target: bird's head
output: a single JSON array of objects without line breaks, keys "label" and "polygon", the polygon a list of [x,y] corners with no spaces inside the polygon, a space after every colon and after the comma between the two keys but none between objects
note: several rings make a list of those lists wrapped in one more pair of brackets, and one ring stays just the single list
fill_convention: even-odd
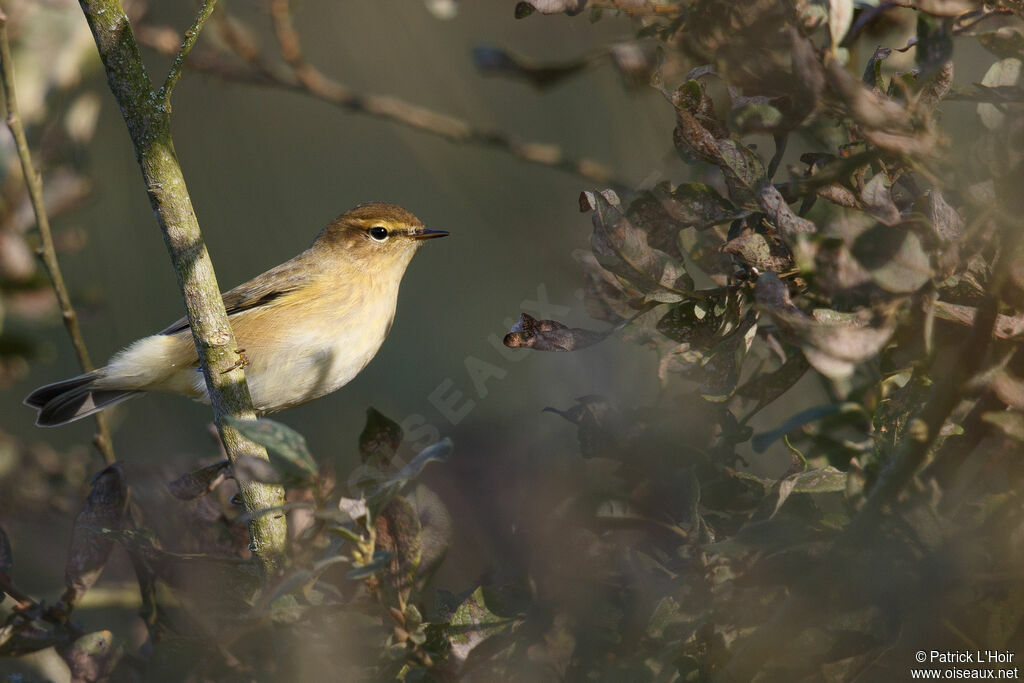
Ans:
[{"label": "bird's head", "polygon": [[329,224],[317,238],[317,245],[326,248],[339,255],[344,254],[346,261],[378,273],[394,268],[403,271],[418,248],[428,239],[447,236],[447,231],[427,229],[419,219],[410,212],[396,205],[380,202],[372,202],[359,205],[341,215]]}]

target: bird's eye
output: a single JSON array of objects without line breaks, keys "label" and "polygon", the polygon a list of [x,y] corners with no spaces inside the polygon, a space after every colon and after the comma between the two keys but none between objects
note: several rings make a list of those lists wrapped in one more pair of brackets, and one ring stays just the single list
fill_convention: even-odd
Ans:
[{"label": "bird's eye", "polygon": [[376,241],[383,242],[388,238],[389,232],[385,227],[375,226],[368,230],[370,237]]}]

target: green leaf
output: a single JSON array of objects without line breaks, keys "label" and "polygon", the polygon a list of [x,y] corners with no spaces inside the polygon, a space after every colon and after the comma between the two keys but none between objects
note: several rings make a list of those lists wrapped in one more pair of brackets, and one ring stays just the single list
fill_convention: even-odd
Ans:
[{"label": "green leaf", "polygon": [[891,55],[892,51],[889,47],[878,46],[867,63],[862,79],[865,84],[872,88],[876,88],[880,91],[885,91],[884,80],[882,76],[882,62]]},{"label": "green leaf", "polygon": [[728,539],[705,546],[706,551],[728,557],[754,551],[765,551],[770,552],[793,547],[818,540],[822,540],[826,537],[817,526],[801,518],[782,512],[768,519],[747,522],[738,532]]},{"label": "green leaf", "polygon": [[359,484],[366,495],[366,504],[370,518],[375,519],[377,515],[406,484],[418,476],[425,466],[431,462],[442,462],[448,458],[453,448],[452,440],[446,437],[440,441],[425,448],[411,461],[398,472],[393,475],[381,475],[377,477],[372,476]]},{"label": "green leaf", "polygon": [[445,629],[451,648],[452,656],[459,662],[465,662],[471,651],[487,639],[509,627],[510,621],[495,614],[487,605],[483,588],[479,586],[471,595],[458,606]]},{"label": "green leaf", "polygon": [[279,579],[268,596],[259,602],[268,609],[272,604],[310,582],[314,577],[313,572],[305,568],[297,568],[292,571],[286,576]]},{"label": "green leaf", "polygon": [[803,354],[793,351],[782,366],[770,373],[756,375],[737,389],[736,393],[741,396],[758,401],[758,409],[773,402],[792,387],[807,371],[809,364]]},{"label": "green leaf", "polygon": [[847,487],[848,474],[833,467],[829,466],[821,469],[811,469],[790,476],[794,481],[792,493],[807,493],[812,494],[845,491]]},{"label": "green leaf", "polygon": [[689,615],[684,614],[678,601],[672,595],[666,595],[659,600],[647,624],[646,633],[648,637],[661,640],[666,638],[666,632],[673,627],[690,621]]},{"label": "green leaf", "polygon": [[749,316],[741,328],[722,339],[704,358],[700,367],[704,377],[699,388],[701,398],[712,403],[723,403],[731,398],[734,393],[739,380],[743,361],[756,334],[757,326],[753,316]]},{"label": "green leaf", "polygon": [[353,543],[358,543],[363,540],[361,536],[347,527],[340,525],[331,525],[325,528],[325,531],[330,534],[336,536]]},{"label": "green leaf", "polygon": [[846,403],[825,404],[804,410],[792,416],[781,425],[775,429],[757,434],[752,439],[752,447],[757,452],[763,452],[777,439],[807,424],[838,413],[863,413],[863,408],[858,404],[850,402]]},{"label": "green leaf", "polygon": [[243,420],[227,416],[224,421],[237,430],[245,437],[265,447],[271,457],[271,461],[283,475],[299,475],[300,479],[313,480],[318,474],[318,466],[309,451],[304,436],[283,424],[267,419],[253,420]]},{"label": "green leaf", "polygon": [[432,462],[443,462],[449,457],[453,449],[453,443],[450,438],[446,437],[440,441],[425,448],[394,476],[390,481],[402,485],[418,477],[426,465]]},{"label": "green leaf", "polygon": [[713,344],[722,321],[722,313],[717,314],[714,300],[703,301],[687,300],[669,309],[659,320],[656,326],[657,330],[667,337],[678,342],[688,344],[690,348],[699,350],[707,348]]},{"label": "green leaf", "polygon": [[514,10],[514,19],[522,19],[529,16],[535,12],[535,9],[533,5],[524,0],[516,3]]},{"label": "green leaf", "polygon": [[745,232],[725,243],[721,248],[723,252],[733,254],[749,267],[753,267],[761,271],[785,272],[793,268],[794,260],[792,253],[786,244],[776,237],[755,232]]},{"label": "green leaf", "polygon": [[716,140],[717,158],[714,162],[721,168],[733,201],[747,208],[753,208],[759,206],[755,199],[758,194],[758,188],[765,182],[766,170],[758,154],[737,139]]},{"label": "green leaf", "polygon": [[363,565],[356,566],[346,574],[347,578],[354,580],[360,580],[368,578],[377,573],[389,565],[391,561],[392,553],[385,551],[376,551],[370,561]]},{"label": "green leaf", "polygon": [[314,576],[321,574],[328,568],[336,564],[347,563],[351,561],[347,556],[341,555],[333,555],[314,562],[311,571]]},{"label": "green leaf", "polygon": [[748,102],[730,110],[728,119],[731,127],[742,134],[771,132],[779,130],[784,121],[784,117],[780,110],[774,106],[765,102]]}]

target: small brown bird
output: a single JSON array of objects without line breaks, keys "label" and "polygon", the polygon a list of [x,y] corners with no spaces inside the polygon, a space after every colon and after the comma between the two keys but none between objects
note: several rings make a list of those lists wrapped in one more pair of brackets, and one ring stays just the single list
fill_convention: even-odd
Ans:
[{"label": "small brown bird", "polygon": [[[378,202],[359,205],[324,227],[311,246],[296,257],[229,291],[223,298],[238,345],[244,352],[247,380],[254,407],[258,413],[269,413],[297,406],[337,390],[356,376],[376,354],[393,323],[400,282],[413,255],[425,240],[448,235],[445,231],[426,229],[414,215],[399,206]],[[24,402],[38,411],[37,426],[56,426],[80,419],[144,392],[172,392],[209,402],[189,324],[184,318],[155,335],[138,340],[114,356],[106,367],[37,389]]]}]

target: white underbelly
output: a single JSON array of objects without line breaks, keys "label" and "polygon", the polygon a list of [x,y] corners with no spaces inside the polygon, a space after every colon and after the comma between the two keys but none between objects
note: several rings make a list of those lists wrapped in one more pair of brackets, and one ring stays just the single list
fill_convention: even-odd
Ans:
[{"label": "white underbelly", "polygon": [[247,355],[250,364],[245,370],[254,407],[261,412],[274,412],[302,404],[337,390],[353,379],[374,357],[382,344],[390,324],[391,315],[387,315],[383,320],[369,328],[344,327],[344,333],[327,336],[321,333],[303,334],[296,332],[291,336],[287,347],[259,353],[259,358]]},{"label": "white underbelly", "polygon": [[[245,338],[251,331],[243,326],[236,327],[237,342],[245,351],[247,381],[254,408],[261,413],[274,412],[302,404],[339,389],[353,379],[375,356],[391,326],[397,298],[397,282],[392,290],[378,289],[370,304],[376,310],[368,311],[364,302],[352,314],[329,321],[322,311],[287,316],[270,330],[264,329],[260,339]],[[205,401],[209,400],[203,375],[196,367],[193,351],[185,352],[171,335],[155,335],[139,341],[115,356],[102,381],[111,388],[181,393]],[[178,355],[189,360],[173,365],[169,359]]]}]

